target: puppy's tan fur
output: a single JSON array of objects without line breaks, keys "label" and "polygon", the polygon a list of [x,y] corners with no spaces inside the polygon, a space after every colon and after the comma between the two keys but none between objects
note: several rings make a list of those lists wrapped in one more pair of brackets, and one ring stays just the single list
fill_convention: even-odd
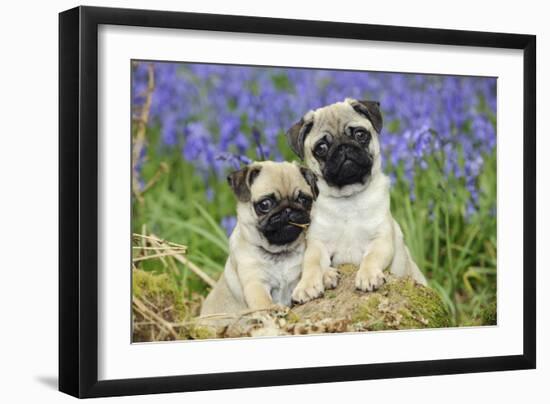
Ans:
[{"label": "puppy's tan fur", "polygon": [[251,164],[250,169],[260,169],[257,176],[249,187],[249,200],[239,200],[237,204],[237,224],[229,240],[230,251],[223,274],[204,302],[201,315],[208,315],[216,313],[235,313],[248,309],[264,309],[276,305],[290,306],[291,302],[291,294],[299,279],[305,246],[305,236],[303,231],[293,243],[282,245],[272,245],[257,228],[258,218],[253,203],[264,196],[273,193],[280,197],[288,197],[296,198],[299,191],[314,198],[314,193],[298,165],[290,163],[261,162]]}]

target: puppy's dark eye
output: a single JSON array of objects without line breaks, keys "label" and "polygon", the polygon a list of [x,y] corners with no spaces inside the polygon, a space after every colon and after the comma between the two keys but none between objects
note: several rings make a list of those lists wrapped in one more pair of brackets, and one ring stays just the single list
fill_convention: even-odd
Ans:
[{"label": "puppy's dark eye", "polygon": [[273,207],[274,206],[274,202],[273,200],[269,198],[265,198],[256,203],[255,206],[256,212],[262,214],[268,213]]},{"label": "puppy's dark eye", "polygon": [[327,143],[324,141],[320,142],[319,142],[314,149],[314,153],[317,157],[322,158],[326,156],[329,148]]},{"label": "puppy's dark eye", "polygon": [[311,198],[305,195],[301,194],[299,194],[296,200],[297,202],[303,206],[307,207],[310,203],[311,205]]},{"label": "puppy's dark eye", "polygon": [[369,131],[368,131],[363,128],[355,128],[353,131],[353,136],[356,141],[360,143],[366,143],[371,140],[370,139],[371,136]]}]

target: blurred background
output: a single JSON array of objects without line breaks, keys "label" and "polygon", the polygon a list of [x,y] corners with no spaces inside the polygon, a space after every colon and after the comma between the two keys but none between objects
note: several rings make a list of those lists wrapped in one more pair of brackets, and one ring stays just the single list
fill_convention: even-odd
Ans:
[{"label": "blurred background", "polygon": [[[197,314],[202,300],[222,271],[228,252],[228,237],[235,224],[235,200],[226,182],[227,173],[254,160],[296,160],[284,137],[285,131],[307,111],[350,97],[380,101],[384,122],[381,138],[384,170],[392,179],[391,202],[393,215],[400,224],[413,257],[449,310],[454,325],[479,325],[488,306],[496,313],[496,78],[283,68],[250,67],[246,66],[134,61],[132,65],[132,104],[133,168],[132,224],[134,235],[133,293],[139,304],[134,323],[134,340],[162,339],[147,327],[153,312],[171,322],[183,321]],[[144,289],[158,291],[154,302],[140,295]],[[164,329],[162,337],[177,338]]]}]

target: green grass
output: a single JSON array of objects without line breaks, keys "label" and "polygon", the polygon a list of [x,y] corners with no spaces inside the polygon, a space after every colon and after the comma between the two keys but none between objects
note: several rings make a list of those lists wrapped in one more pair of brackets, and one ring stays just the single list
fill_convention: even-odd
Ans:
[{"label": "green grass", "polygon": [[[414,200],[411,200],[409,186],[404,180],[403,167],[387,168],[396,174],[397,180],[391,191],[392,214],[401,226],[411,253],[421,270],[426,274],[429,284],[441,297],[453,317],[453,325],[478,325],[485,309],[496,301],[496,219],[494,212],[496,197],[496,154],[485,156],[484,168],[479,180],[481,192],[478,212],[467,218],[465,213],[469,195],[463,179],[445,176],[441,170],[445,155],[432,155],[426,170],[418,169],[415,175]],[[235,200],[225,181],[210,179],[206,182],[196,174],[192,165],[184,161],[177,147],[169,149],[160,146],[158,131],[150,130],[148,152],[141,172],[145,183],[153,177],[163,162],[169,167],[168,172],[143,194],[143,203],[133,199],[133,231],[153,233],[158,237],[189,246],[187,257],[215,280],[221,274],[228,252],[228,238],[219,224],[223,216],[235,215]],[[184,300],[207,295],[208,286],[185,266],[177,262],[166,263],[161,260],[146,260],[138,263],[138,268],[155,273],[167,273]],[[213,198],[210,202],[206,197],[207,186],[213,190]]]},{"label": "green grass", "polygon": [[392,213],[401,226],[408,246],[416,262],[428,278],[430,286],[438,291],[453,316],[455,325],[468,325],[476,323],[484,306],[496,300],[496,218],[494,210],[496,198],[496,155],[485,156],[484,168],[480,178],[480,191],[479,210],[473,215],[467,218],[466,211],[469,194],[462,179],[445,176],[440,169],[444,156],[433,155],[426,170],[418,170],[415,176],[414,201],[409,198],[409,186],[403,181],[402,168],[397,168],[398,180],[391,193]]}]

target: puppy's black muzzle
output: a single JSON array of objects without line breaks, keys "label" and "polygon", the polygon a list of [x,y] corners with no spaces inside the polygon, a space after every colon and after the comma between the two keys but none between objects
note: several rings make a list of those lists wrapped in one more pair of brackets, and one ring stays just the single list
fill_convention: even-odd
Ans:
[{"label": "puppy's black muzzle", "polygon": [[359,145],[349,142],[343,142],[338,144],[334,144],[329,151],[323,171],[323,176],[329,185],[341,187],[356,183],[363,183],[371,173],[373,160],[367,151]]},{"label": "puppy's black muzzle", "polygon": [[309,224],[310,220],[309,213],[300,207],[287,206],[283,206],[275,211],[264,220],[259,229],[269,242],[270,244],[277,245],[283,245],[291,243],[296,240],[304,229],[290,223],[305,224]]}]

